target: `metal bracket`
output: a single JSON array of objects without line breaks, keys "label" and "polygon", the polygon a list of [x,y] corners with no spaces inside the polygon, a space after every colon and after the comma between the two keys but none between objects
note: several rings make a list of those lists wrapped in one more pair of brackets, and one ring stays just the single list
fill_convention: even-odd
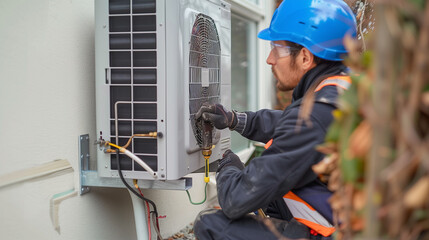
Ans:
[{"label": "metal bracket", "polygon": [[88,192],[89,192],[89,187],[83,185],[83,175],[82,173],[89,170],[90,155],[89,152],[89,134],[85,134],[79,136],[79,164],[80,175],[79,180],[79,186],[80,184],[79,193],[81,195]]},{"label": "metal bracket", "polygon": [[[79,136],[79,154],[80,158],[79,163],[79,174],[80,172],[79,181],[79,194],[81,195],[90,191],[90,187],[103,187],[122,188],[126,188],[120,178],[99,177],[98,172],[93,170],[89,170],[89,163],[90,159],[89,148],[89,134],[84,135]],[[141,189],[147,189],[170,190],[189,190],[192,186],[192,178],[182,178],[177,180],[139,180],[138,184]],[[127,183],[131,186],[133,186],[132,179],[126,179]]]}]

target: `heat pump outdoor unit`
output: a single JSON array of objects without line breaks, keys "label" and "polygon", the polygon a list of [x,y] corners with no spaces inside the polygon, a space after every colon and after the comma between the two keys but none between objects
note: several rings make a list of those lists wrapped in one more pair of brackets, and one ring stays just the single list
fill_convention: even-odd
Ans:
[{"label": "heat pump outdoor unit", "polygon": [[[230,5],[220,0],[95,0],[96,20],[95,40],[96,54],[96,112],[97,138],[123,146],[135,134],[144,134],[150,132],[158,132],[158,138],[142,137],[134,137],[127,149],[140,158],[156,172],[158,180],[174,180],[203,167],[205,163],[201,151],[201,133],[194,119],[195,114],[204,102],[222,104],[230,108],[231,74],[230,27]],[[99,147],[97,153],[97,167],[99,177],[118,178],[116,154],[106,153],[105,148]],[[154,180],[153,176],[127,156],[120,154],[121,168],[126,178]],[[214,148],[210,162],[221,158],[224,151],[230,147],[230,137],[229,130],[214,130],[213,135]]]}]

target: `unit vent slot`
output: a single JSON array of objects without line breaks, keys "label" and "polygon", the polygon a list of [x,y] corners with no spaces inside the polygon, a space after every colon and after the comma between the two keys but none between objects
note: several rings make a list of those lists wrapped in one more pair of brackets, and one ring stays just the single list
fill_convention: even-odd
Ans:
[{"label": "unit vent slot", "polygon": [[110,66],[113,67],[130,67],[131,65],[131,52],[127,51],[119,52],[110,52]]},{"label": "unit vent slot", "polygon": [[134,32],[139,31],[156,31],[156,16],[154,15],[145,15],[141,16],[133,16],[133,30]]},{"label": "unit vent slot", "polygon": [[156,67],[156,52],[154,51],[145,51],[141,52],[135,51],[133,53],[133,57],[134,67]]},{"label": "unit vent slot", "polygon": [[156,5],[155,0],[133,0],[133,13],[155,13],[156,9]]},{"label": "unit vent slot", "polygon": [[130,34],[110,34],[109,43],[110,49],[131,49],[131,38]]},{"label": "unit vent slot", "polygon": [[109,13],[112,14],[129,14],[130,12],[130,1],[128,0],[109,0]]},{"label": "unit vent slot", "polygon": [[[131,121],[118,121],[118,128],[119,136],[130,136],[132,132],[131,125]],[[111,134],[116,135],[115,126],[115,121],[111,121]]]},{"label": "unit vent slot", "polygon": [[128,16],[112,16],[110,17],[109,18],[109,28],[110,32],[129,32],[131,28],[130,25],[130,17]]},{"label": "unit vent slot", "polygon": [[114,84],[131,84],[131,70],[129,69],[112,69],[111,72],[111,83]]},{"label": "unit vent slot", "polygon": [[134,69],[133,74],[134,72],[133,81],[134,79],[134,84],[156,84],[157,82],[157,78],[156,69]]},{"label": "unit vent slot", "polygon": [[157,123],[156,121],[150,122],[152,121],[135,121],[134,124],[134,131],[137,132],[144,132],[142,133],[149,132],[156,132],[157,130]]},{"label": "unit vent slot", "polygon": [[134,90],[133,99],[135,101],[151,101],[156,102],[157,96],[157,90],[155,86],[149,86],[145,87],[141,86],[134,86],[133,89]]},{"label": "unit vent slot", "polygon": [[153,103],[155,104],[134,104],[134,114],[133,118],[136,119],[157,119],[157,104]]},{"label": "unit vent slot", "polygon": [[136,49],[156,49],[156,34],[152,33],[147,33],[145,34],[133,34],[133,48]]},{"label": "unit vent slot", "polygon": [[[120,153],[119,161],[120,159],[121,170],[132,170],[132,158],[131,160],[128,156],[121,154]],[[111,168],[112,170],[116,170],[118,169],[117,166],[116,154],[112,154],[111,157]]]},{"label": "unit vent slot", "polygon": [[157,154],[157,140],[155,139],[135,138],[137,139],[134,139],[134,153]]}]

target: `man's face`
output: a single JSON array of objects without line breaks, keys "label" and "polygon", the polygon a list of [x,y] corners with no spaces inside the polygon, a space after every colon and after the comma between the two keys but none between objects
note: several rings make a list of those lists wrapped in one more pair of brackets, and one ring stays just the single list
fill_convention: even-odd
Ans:
[{"label": "man's face", "polygon": [[[294,62],[293,56],[291,56],[290,51],[291,49],[287,46],[285,41],[272,41],[272,49],[269,55],[266,60],[267,64],[271,65],[272,71],[274,76],[277,81],[276,87],[281,91],[286,91],[294,89],[298,84],[305,72],[303,71],[298,62]],[[301,51],[296,58],[298,59],[301,53]]]}]

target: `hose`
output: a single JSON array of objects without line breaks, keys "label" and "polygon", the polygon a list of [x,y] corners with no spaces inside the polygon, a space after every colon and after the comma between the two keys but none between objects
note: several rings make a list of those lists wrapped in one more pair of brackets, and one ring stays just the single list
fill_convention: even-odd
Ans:
[{"label": "hose", "polygon": [[156,218],[158,218],[158,214],[157,210],[156,205],[153,201],[142,196],[135,191],[126,181],[123,176],[120,164],[119,157],[119,150],[117,150],[116,153],[116,160],[118,168],[118,171],[120,178],[126,187],[132,192],[140,198],[145,201],[146,201],[151,204],[153,208],[153,212],[155,213]]}]

